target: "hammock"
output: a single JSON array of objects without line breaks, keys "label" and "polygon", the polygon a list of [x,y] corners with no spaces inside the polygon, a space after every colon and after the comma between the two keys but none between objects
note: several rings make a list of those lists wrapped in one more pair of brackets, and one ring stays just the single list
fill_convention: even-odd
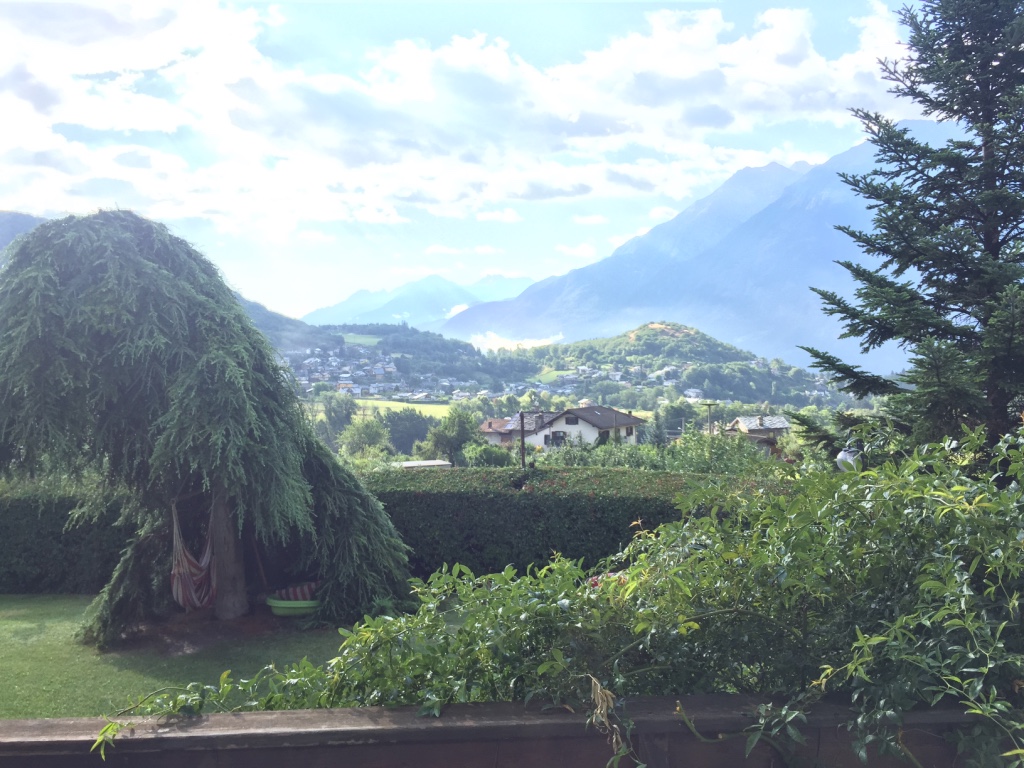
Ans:
[{"label": "hammock", "polygon": [[[212,606],[216,593],[216,569],[212,551],[212,540],[208,526],[204,549],[198,561],[186,549],[180,529],[176,505],[172,502],[171,507],[173,526],[173,551],[171,577],[172,594],[176,602],[187,611]],[[211,506],[211,518],[214,511]]]}]

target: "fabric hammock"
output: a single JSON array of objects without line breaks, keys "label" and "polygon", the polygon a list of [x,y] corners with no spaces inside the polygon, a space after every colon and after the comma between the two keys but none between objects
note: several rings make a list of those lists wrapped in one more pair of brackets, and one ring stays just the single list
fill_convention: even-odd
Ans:
[{"label": "fabric hammock", "polygon": [[[180,529],[176,504],[172,502],[171,507],[173,526],[173,549],[171,579],[172,594],[176,602],[187,611],[208,607],[213,604],[216,594],[216,569],[212,549],[212,539],[208,525],[204,549],[198,561],[186,548]],[[211,518],[214,511],[211,506]]]}]

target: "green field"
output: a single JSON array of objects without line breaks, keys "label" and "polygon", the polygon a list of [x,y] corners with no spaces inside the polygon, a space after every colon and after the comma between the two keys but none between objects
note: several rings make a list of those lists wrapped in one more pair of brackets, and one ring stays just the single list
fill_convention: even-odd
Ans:
[{"label": "green field", "polygon": [[369,399],[356,399],[361,411],[369,415],[374,407],[381,411],[388,410],[400,410],[407,407],[412,407],[422,414],[436,418],[442,418],[448,414],[449,404],[404,402],[400,401]]},{"label": "green field", "polygon": [[298,631],[286,620],[277,621],[261,614],[232,623],[231,631],[213,620],[204,620],[201,626],[186,626],[136,648],[103,654],[75,642],[73,636],[91,599],[83,596],[27,595],[0,595],[0,657],[4,658],[3,684],[0,688],[0,718],[37,718],[109,715],[123,708],[133,699],[162,687],[180,685],[193,681],[215,684],[223,671],[230,669],[234,678],[250,676],[270,662],[281,665],[298,661],[305,656],[318,665],[335,656],[342,640],[335,630]]},{"label": "green field", "polygon": [[342,335],[346,344],[352,344],[369,347],[376,346],[382,337],[373,335],[353,333],[343,332]]},{"label": "green field", "polygon": [[531,380],[539,381],[544,384],[550,384],[556,380],[559,375],[565,375],[575,373],[575,370],[558,370],[550,369],[544,371],[536,377],[531,377]]}]

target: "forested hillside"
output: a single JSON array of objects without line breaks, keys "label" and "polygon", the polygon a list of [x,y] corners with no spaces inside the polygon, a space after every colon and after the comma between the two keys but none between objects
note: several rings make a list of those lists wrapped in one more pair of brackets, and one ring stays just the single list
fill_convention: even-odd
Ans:
[{"label": "forested hillside", "polygon": [[516,350],[501,350],[490,355],[504,367],[532,363],[543,370],[563,372],[562,379],[583,376],[582,392],[605,398],[608,404],[630,405],[641,401],[625,392],[639,385],[672,386],[680,393],[689,390],[700,390],[700,397],[800,406],[819,401],[838,401],[839,395],[829,389],[824,379],[778,359],[769,360],[719,341],[696,329],[670,322],[652,322],[614,337]]}]

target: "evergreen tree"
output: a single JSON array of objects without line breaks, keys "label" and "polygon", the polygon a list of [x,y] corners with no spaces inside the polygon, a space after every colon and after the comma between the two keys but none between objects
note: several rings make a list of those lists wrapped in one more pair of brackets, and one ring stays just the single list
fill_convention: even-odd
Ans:
[{"label": "evergreen tree", "polygon": [[958,125],[964,136],[934,148],[879,114],[854,109],[876,150],[877,169],[865,175],[845,175],[843,180],[875,210],[873,232],[838,227],[854,239],[866,255],[880,259],[880,264],[841,263],[858,283],[854,302],[821,289],[825,312],[843,320],[846,337],[859,338],[865,352],[892,340],[912,352],[909,371],[895,380],[875,375],[825,352],[809,349],[816,367],[835,376],[844,390],[858,396],[889,394],[894,413],[910,419],[919,435],[934,437],[956,429],[959,423],[985,426],[991,443],[1020,424],[1018,413],[1024,396],[1024,227],[1024,2],[1020,0],[925,0],[898,13],[909,34],[907,59],[882,62],[884,77],[893,84],[892,93],[915,101],[926,115]]},{"label": "evergreen tree", "polygon": [[215,614],[230,619],[248,610],[245,552],[258,541],[267,553],[288,547],[288,560],[323,582],[321,618],[335,621],[370,608],[375,599],[392,597],[404,588],[406,550],[382,508],[317,440],[266,339],[256,330],[211,263],[164,228],[125,210],[44,223],[15,245],[0,273],[0,452],[6,466],[39,467],[44,458],[54,468],[97,466],[115,484],[134,491],[137,534],[96,605],[89,638],[107,644],[136,622],[151,617],[160,598],[170,596],[172,518],[179,517],[185,538],[210,538],[216,568]]}]

